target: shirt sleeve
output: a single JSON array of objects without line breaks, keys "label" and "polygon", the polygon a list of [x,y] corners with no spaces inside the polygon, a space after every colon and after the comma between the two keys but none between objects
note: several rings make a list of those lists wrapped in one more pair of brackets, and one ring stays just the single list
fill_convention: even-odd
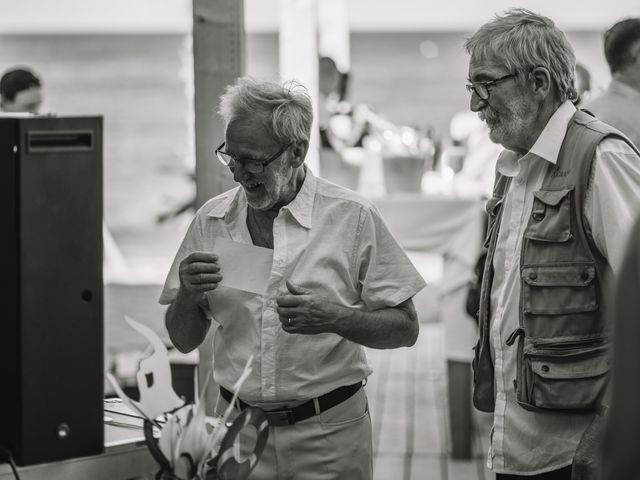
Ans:
[{"label": "shirt sleeve", "polygon": [[354,255],[354,268],[361,293],[361,299],[369,310],[375,310],[387,307],[393,307],[412,297],[427,285],[384,223],[378,211],[373,207],[363,207],[360,217]]},{"label": "shirt sleeve", "polygon": [[160,305],[167,305],[172,303],[175,299],[180,285],[179,274],[179,268],[181,261],[191,253],[195,251],[201,250],[202,240],[201,216],[196,215],[190,225],[180,246],[167,275],[159,300]]},{"label": "shirt sleeve", "polygon": [[626,142],[613,138],[607,138],[600,143],[596,150],[592,175],[585,197],[585,218],[591,229],[594,242],[599,250],[607,259],[614,273],[618,271],[621,264],[627,239],[635,218],[640,211],[640,158]]}]

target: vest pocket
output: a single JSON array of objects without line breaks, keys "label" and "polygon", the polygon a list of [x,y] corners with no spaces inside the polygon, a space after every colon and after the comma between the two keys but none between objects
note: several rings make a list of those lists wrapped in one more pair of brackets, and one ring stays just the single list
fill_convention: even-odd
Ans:
[{"label": "vest pocket", "polygon": [[558,343],[533,343],[524,349],[522,385],[518,392],[518,400],[521,405],[530,410],[563,410],[581,412],[594,410],[599,406],[607,387],[610,359],[608,354],[609,343],[601,338]]},{"label": "vest pocket", "polygon": [[524,235],[527,238],[534,240],[550,242],[566,242],[572,238],[571,225],[571,212],[570,203],[571,193],[575,187],[570,187],[558,190],[542,190],[533,192],[534,198],[530,220]]},{"label": "vest pocket", "polygon": [[572,313],[595,311],[598,307],[595,283],[596,270],[592,263],[572,263],[570,264],[540,265],[528,265],[522,269],[521,274],[523,281],[522,289],[523,311],[526,320],[527,315],[560,315]]}]

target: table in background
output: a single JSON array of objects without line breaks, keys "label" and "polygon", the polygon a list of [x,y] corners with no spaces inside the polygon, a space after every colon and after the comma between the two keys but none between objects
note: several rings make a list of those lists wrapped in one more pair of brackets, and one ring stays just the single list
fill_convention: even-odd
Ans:
[{"label": "table in background", "polygon": [[[149,451],[142,438],[142,432],[131,429],[105,425],[105,444],[122,444],[106,447],[103,454],[28,466],[17,467],[21,480],[109,480],[152,479],[159,468]],[[15,478],[9,464],[0,464],[0,480],[11,480]]]}]

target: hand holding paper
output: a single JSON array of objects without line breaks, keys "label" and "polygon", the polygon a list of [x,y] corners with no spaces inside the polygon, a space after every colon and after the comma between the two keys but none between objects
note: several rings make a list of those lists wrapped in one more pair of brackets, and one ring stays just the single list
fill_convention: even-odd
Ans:
[{"label": "hand holding paper", "polygon": [[191,300],[195,303],[204,303],[206,292],[216,289],[222,278],[218,262],[218,257],[216,254],[207,252],[193,252],[180,262],[179,273],[181,289],[181,293]]}]

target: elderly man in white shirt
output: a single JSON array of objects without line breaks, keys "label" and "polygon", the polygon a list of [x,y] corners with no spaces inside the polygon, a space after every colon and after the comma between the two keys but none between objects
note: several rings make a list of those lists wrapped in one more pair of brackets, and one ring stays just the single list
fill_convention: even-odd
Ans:
[{"label": "elderly man in white shirt", "polygon": [[[169,272],[160,301],[169,305],[165,322],[173,343],[184,353],[200,345],[214,319],[214,378],[220,386],[222,403],[230,401],[232,388],[249,356],[255,355],[253,371],[241,388],[236,409],[252,405],[266,410],[270,425],[268,443],[251,479],[372,479],[371,426],[363,382],[371,372],[363,347],[390,348],[414,345],[418,334],[418,322],[412,298],[426,284],[385,226],[373,204],[351,191],[315,177],[304,164],[312,122],[311,100],[302,87],[294,84],[282,85],[242,78],[222,96],[220,112],[226,124],[225,141],[216,151],[217,158],[230,168],[239,186],[210,200],[197,212]],[[215,242],[220,237],[273,250],[273,262],[265,294],[259,295],[220,285],[223,275],[218,262],[232,263],[234,259],[217,257]]]},{"label": "elderly man in white shirt", "polygon": [[493,412],[494,419],[487,465],[496,472],[496,478],[569,479],[582,477],[585,462],[591,463],[593,452],[575,453],[590,424],[598,425],[607,387],[609,328],[607,289],[619,265],[629,229],[640,207],[640,153],[622,133],[573,107],[575,54],[563,33],[547,18],[523,9],[513,9],[485,24],[465,44],[470,57],[469,72],[471,107],[489,127],[491,139],[507,149],[498,158],[493,198],[488,201],[489,225],[487,239],[488,255],[483,277],[480,313],[480,335],[474,362],[474,404],[481,410]]}]

